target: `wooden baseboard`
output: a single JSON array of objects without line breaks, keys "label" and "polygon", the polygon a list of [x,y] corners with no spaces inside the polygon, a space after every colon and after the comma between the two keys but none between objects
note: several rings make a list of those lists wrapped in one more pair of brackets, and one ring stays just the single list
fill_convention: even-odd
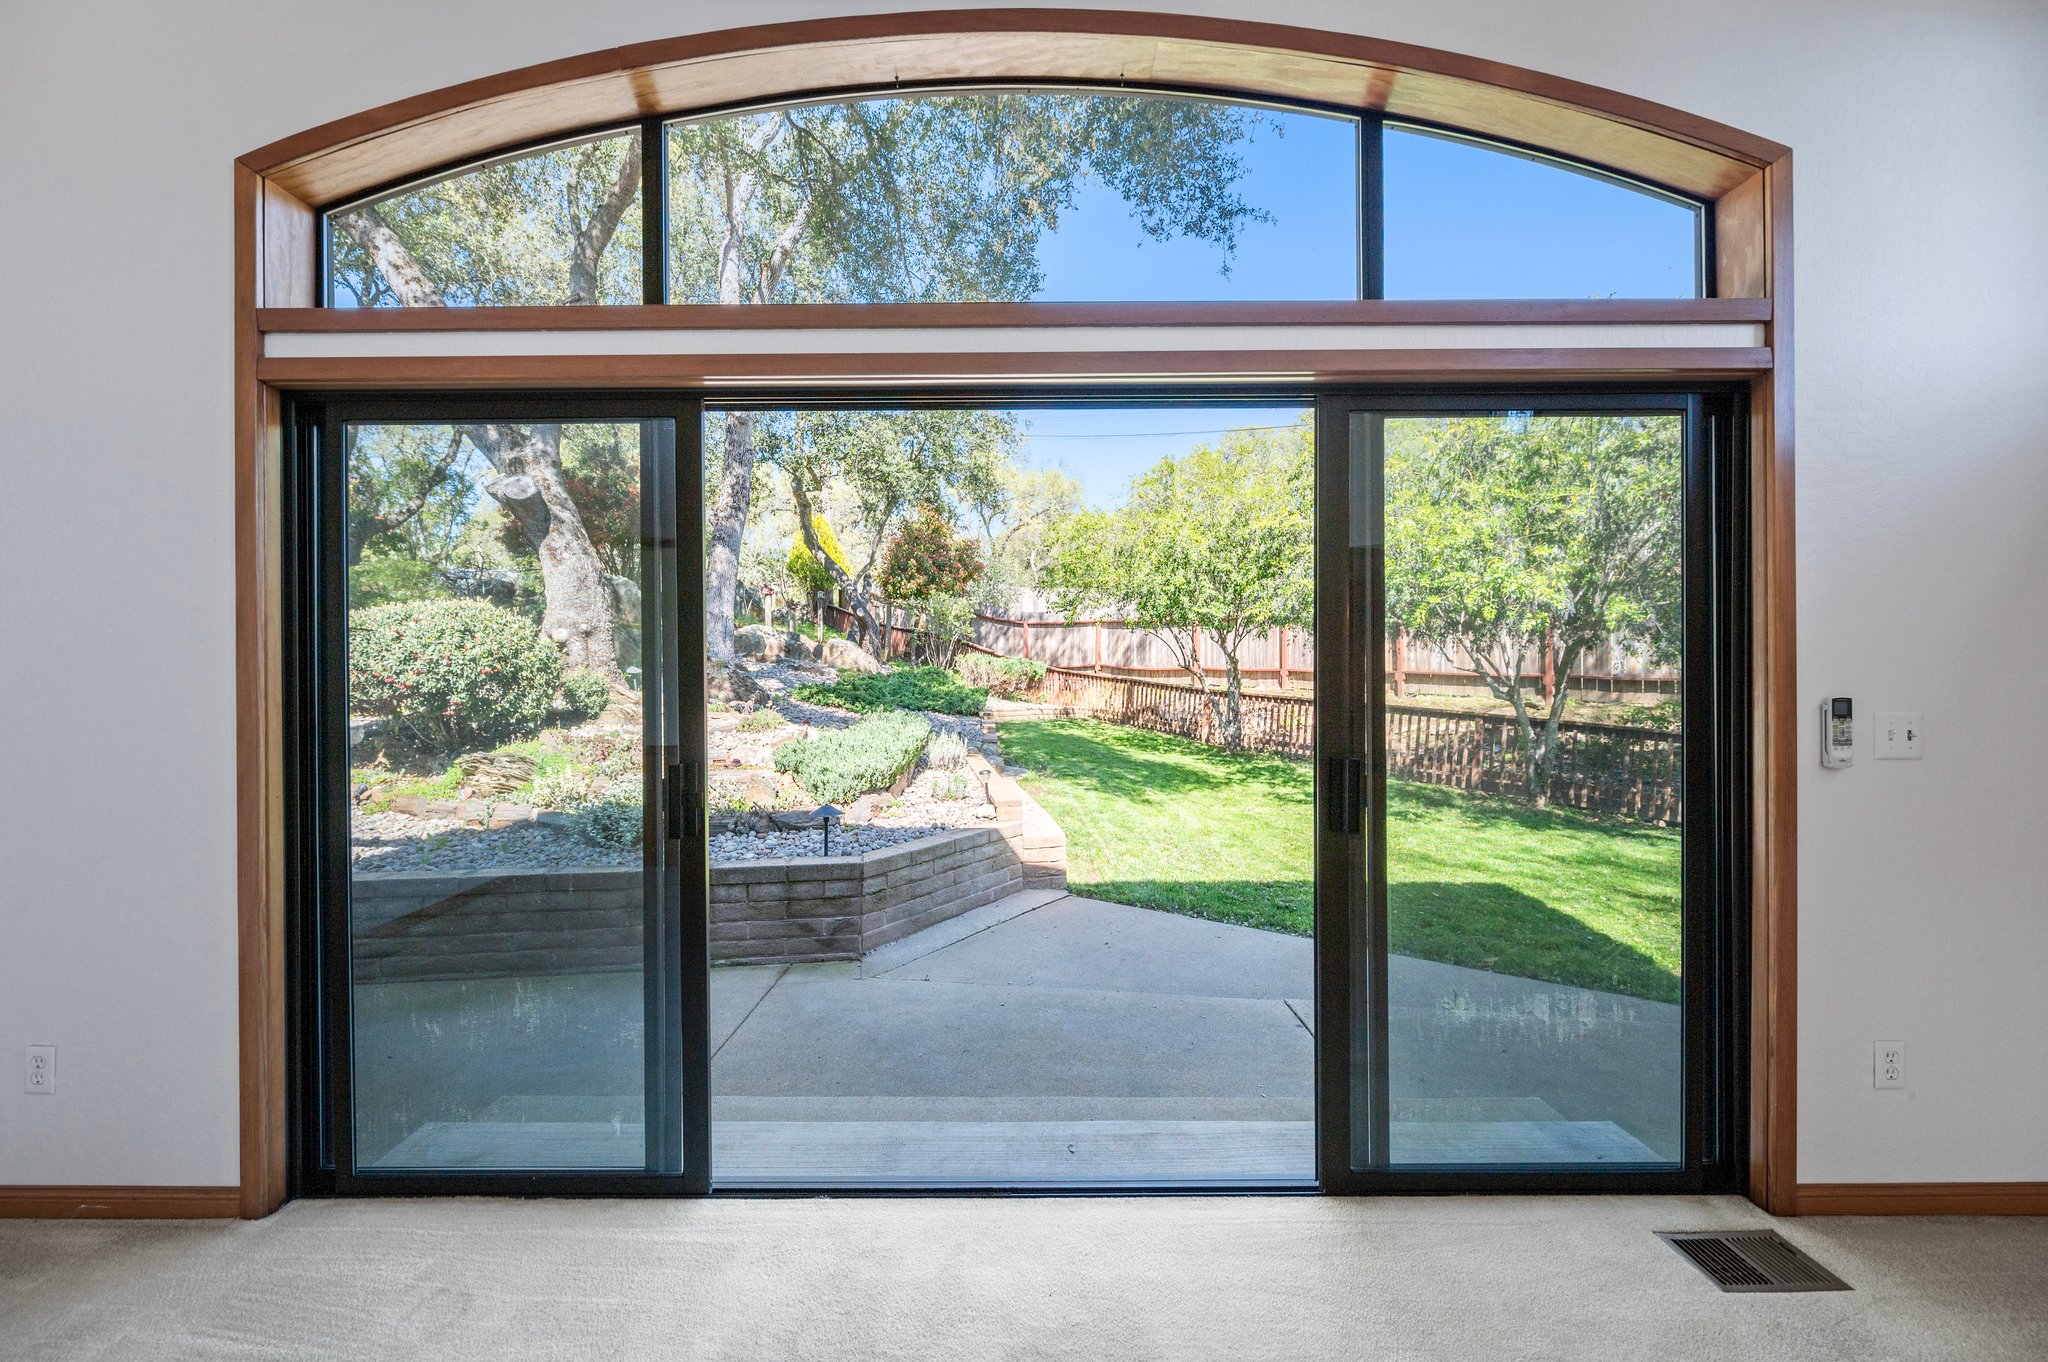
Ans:
[{"label": "wooden baseboard", "polygon": [[2048,1215],[2048,1182],[1939,1183],[1801,1184],[1796,1189],[1796,1215]]},{"label": "wooden baseboard", "polygon": [[0,1186],[0,1218],[86,1219],[91,1218],[140,1219],[237,1218],[242,1211],[239,1186],[50,1186]]}]

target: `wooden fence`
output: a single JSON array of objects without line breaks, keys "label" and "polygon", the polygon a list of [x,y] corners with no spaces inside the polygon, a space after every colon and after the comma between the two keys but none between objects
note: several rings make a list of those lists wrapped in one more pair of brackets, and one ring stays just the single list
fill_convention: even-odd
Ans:
[{"label": "wooden fence", "polygon": [[[1043,703],[1074,709],[1105,721],[1149,729],[1211,744],[1222,742],[1211,703],[1190,685],[1115,677],[1068,669],[1048,668],[1040,693]],[[1307,759],[1314,755],[1314,702],[1305,695],[1243,694],[1240,699],[1244,744],[1251,750]],[[1221,705],[1221,691],[1212,692]]]},{"label": "wooden fence", "polygon": [[[1547,792],[1549,804],[1656,825],[1678,826],[1682,817],[1679,734],[1654,729],[1568,721],[1558,725],[1558,750]],[[1528,767],[1513,717],[1395,704],[1388,706],[1386,742],[1388,777],[1518,799],[1529,799]],[[1191,686],[1104,676],[1049,667],[1040,697],[1044,703],[1069,708],[1099,719],[1215,744],[1221,741],[1211,701]],[[1314,704],[1308,696],[1251,693],[1240,697],[1244,743],[1251,750],[1306,760],[1314,755]]]},{"label": "wooden fence", "polygon": [[[1678,826],[1682,812],[1679,734],[1652,728],[1569,721],[1560,723],[1547,797],[1549,804],[1661,826]],[[1513,717],[1395,703],[1387,709],[1388,777],[1516,799],[1529,799],[1528,764]],[[1189,684],[1049,665],[1038,699],[1110,722],[1221,745],[1215,710],[1222,702],[1220,686],[1209,691],[1216,703]],[[1248,692],[1239,699],[1245,748],[1306,761],[1314,756],[1314,702],[1306,693]],[[910,648],[914,632],[892,623],[888,653],[900,657]],[[837,606],[825,607],[825,618],[833,627],[850,631],[854,617]],[[993,655],[1013,655],[974,642],[961,647]]]}]

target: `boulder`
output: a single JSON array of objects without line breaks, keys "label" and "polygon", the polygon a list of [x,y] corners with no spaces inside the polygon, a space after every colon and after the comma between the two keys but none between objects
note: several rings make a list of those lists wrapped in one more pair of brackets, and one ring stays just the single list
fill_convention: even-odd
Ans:
[{"label": "boulder", "polygon": [[828,638],[819,650],[819,660],[836,668],[867,673],[878,673],[886,670],[885,666],[866,651],[849,640],[838,638]]},{"label": "boulder", "polygon": [[786,640],[783,634],[764,625],[748,625],[735,631],[734,642],[735,651],[743,656],[756,657],[772,662],[780,659],[786,651]]},{"label": "boulder", "polygon": [[769,702],[770,696],[741,664],[712,662],[707,668],[707,686],[709,697],[730,704],[761,704]]}]

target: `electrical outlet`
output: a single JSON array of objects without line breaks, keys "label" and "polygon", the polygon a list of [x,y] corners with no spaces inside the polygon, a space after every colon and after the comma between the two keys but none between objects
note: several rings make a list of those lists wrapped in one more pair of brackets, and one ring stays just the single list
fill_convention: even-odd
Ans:
[{"label": "electrical outlet", "polygon": [[1874,1086],[1879,1089],[1902,1089],[1906,1087],[1905,1066],[1905,1049],[1903,1041],[1877,1041],[1874,1047]]},{"label": "electrical outlet", "polygon": [[1881,760],[1919,759],[1921,755],[1922,727],[1922,712],[1879,712],[1876,717],[1876,757]]},{"label": "electrical outlet", "polygon": [[26,1050],[26,1091],[31,1094],[46,1095],[54,1092],[56,1085],[56,1047],[31,1045]]}]

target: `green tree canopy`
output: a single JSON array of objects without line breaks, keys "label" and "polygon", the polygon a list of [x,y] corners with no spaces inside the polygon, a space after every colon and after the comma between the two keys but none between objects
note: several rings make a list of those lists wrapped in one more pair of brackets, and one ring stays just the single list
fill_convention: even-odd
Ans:
[{"label": "green tree canopy", "polygon": [[[1525,415],[1389,419],[1385,439],[1386,596],[1388,620],[1469,663],[1469,668],[1516,714],[1534,796],[1546,794],[1571,674],[1586,655],[1611,639],[1642,647],[1658,660],[1676,661],[1682,640],[1681,419],[1674,415],[1535,416]],[[1523,678],[1540,666],[1546,642],[1554,651],[1555,691],[1539,728]]]},{"label": "green tree canopy", "polygon": [[1224,693],[1209,696],[1213,716],[1227,748],[1243,746],[1240,654],[1245,642],[1268,629],[1308,624],[1313,611],[1313,460],[1311,427],[1307,417],[1287,430],[1237,430],[1180,458],[1167,458],[1133,482],[1128,503],[1114,512],[1084,511],[1057,525],[1045,581],[1070,619],[1084,609],[1112,610],[1166,642],[1199,691],[1211,691],[1200,657],[1204,638],[1213,643],[1225,661]]}]

